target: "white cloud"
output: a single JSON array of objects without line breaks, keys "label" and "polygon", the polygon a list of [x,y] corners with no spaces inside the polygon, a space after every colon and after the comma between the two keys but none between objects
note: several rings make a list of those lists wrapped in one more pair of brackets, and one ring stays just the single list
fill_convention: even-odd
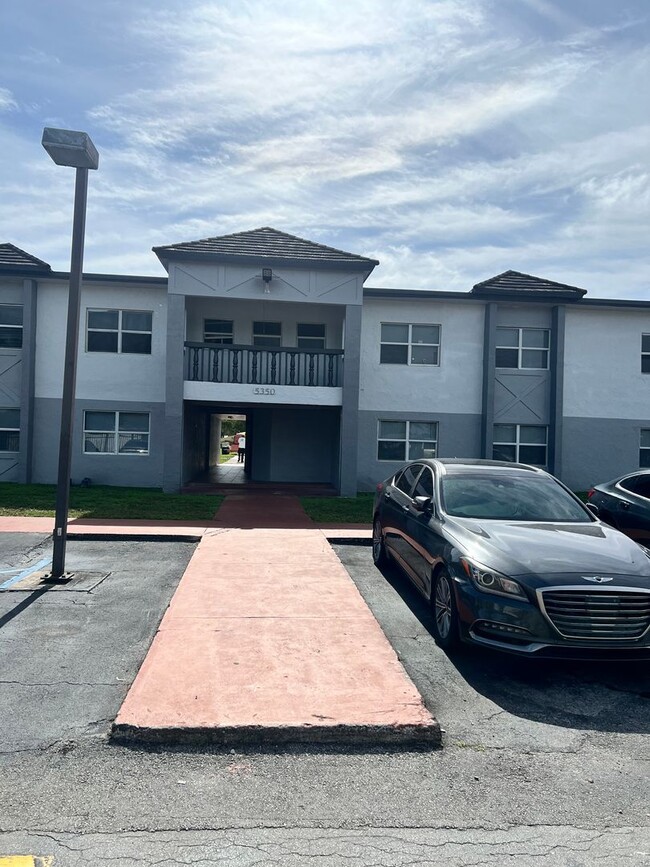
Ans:
[{"label": "white cloud", "polygon": [[[45,68],[45,58],[60,59],[54,82],[79,80],[83,87],[68,90],[69,103],[57,101],[46,85],[31,93],[18,73],[0,93],[0,107],[23,110],[3,113],[0,144],[7,143],[12,169],[0,166],[0,197],[12,207],[0,210],[0,234],[62,268],[68,268],[71,177],[43,162],[33,125],[47,113],[58,116],[55,125],[87,128],[101,151],[100,170],[90,178],[86,264],[93,271],[161,273],[150,246],[268,225],[381,259],[377,280],[388,285],[467,289],[474,282],[511,267],[604,292],[612,273],[626,272],[631,292],[647,287],[648,180],[650,132],[642,92],[650,71],[646,21],[636,0],[623,0],[620,10],[597,4],[600,17],[586,18],[586,5],[527,0],[513,16],[510,5],[476,0],[352,0],[345,4],[288,0],[169,0],[162,6],[145,0],[140,5],[115,4],[113,19],[87,47],[87,71],[72,68],[60,41],[46,33],[17,55],[33,73]],[[67,0],[61,0],[61,27],[73,26]]]},{"label": "white cloud", "polygon": [[11,93],[8,89],[0,87],[0,111],[16,109],[18,106]]}]

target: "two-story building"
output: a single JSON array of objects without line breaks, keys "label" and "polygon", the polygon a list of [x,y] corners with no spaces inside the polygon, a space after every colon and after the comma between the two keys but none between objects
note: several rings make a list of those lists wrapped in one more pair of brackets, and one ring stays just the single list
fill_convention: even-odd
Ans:
[{"label": "two-story building", "polygon": [[[267,228],[153,249],[168,274],[167,278],[85,274],[82,292],[73,445],[73,482],[89,477],[94,483],[160,487],[170,492],[207,477],[217,480],[222,419],[230,417],[245,419],[248,443],[245,472],[251,483],[323,483],[344,496],[371,489],[405,460],[424,455],[501,458],[544,466],[576,490],[650,463],[650,301],[586,299],[585,290],[510,271],[461,292],[369,288],[363,286],[378,262]],[[10,244],[0,244],[0,481],[53,483],[56,478],[69,276]]]}]

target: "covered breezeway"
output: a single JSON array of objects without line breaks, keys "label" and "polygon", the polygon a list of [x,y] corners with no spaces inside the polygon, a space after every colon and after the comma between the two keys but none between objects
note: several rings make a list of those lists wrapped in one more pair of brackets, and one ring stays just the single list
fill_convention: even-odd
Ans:
[{"label": "covered breezeway", "polygon": [[[231,405],[186,401],[184,405],[183,468],[183,490],[202,490],[225,487],[252,488],[280,486],[300,489],[307,485],[321,493],[337,494],[339,486],[340,447],[340,408],[327,406],[257,405]],[[246,455],[244,463],[237,463],[235,459],[220,463],[222,422],[227,419],[239,420],[246,433]]]}]

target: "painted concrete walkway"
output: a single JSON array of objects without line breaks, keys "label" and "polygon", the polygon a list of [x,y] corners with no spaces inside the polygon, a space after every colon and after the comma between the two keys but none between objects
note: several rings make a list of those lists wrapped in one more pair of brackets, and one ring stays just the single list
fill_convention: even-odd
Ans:
[{"label": "painted concrete walkway", "polygon": [[320,530],[231,530],[205,532],[165,615],[152,646],[114,724],[113,737],[137,741],[208,742],[232,744],[294,741],[356,743],[439,743],[441,734],[380,628]]},{"label": "painted concrete walkway", "polygon": [[[213,521],[183,526],[176,522],[80,520],[69,522],[69,536],[90,534],[100,537],[188,537],[200,540],[113,727],[113,739],[139,743],[253,745],[289,742],[357,744],[440,744],[440,730],[326,537],[370,537],[370,527],[317,527],[305,514],[297,497],[284,494],[244,495],[228,495]],[[53,518],[0,518],[0,532],[53,532]]]}]

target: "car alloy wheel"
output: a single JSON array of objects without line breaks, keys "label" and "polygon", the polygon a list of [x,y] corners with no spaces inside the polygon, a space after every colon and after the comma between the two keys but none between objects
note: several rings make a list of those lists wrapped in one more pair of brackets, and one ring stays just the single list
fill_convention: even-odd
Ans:
[{"label": "car alloy wheel", "polygon": [[374,565],[380,568],[387,563],[387,556],[383,536],[381,523],[377,517],[373,523],[372,546],[372,554]]},{"label": "car alloy wheel", "polygon": [[433,630],[436,643],[446,651],[457,647],[460,642],[459,635],[459,625],[454,594],[449,574],[446,570],[442,570],[435,576],[432,595],[433,623]]}]

